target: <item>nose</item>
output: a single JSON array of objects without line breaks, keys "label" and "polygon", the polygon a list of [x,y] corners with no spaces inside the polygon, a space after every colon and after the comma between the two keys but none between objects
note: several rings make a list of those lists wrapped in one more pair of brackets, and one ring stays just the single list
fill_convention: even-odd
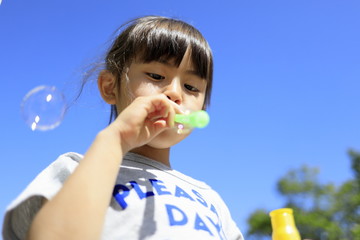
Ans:
[{"label": "nose", "polygon": [[167,97],[169,99],[179,105],[182,103],[182,93],[181,84],[179,80],[180,79],[173,79],[165,88],[164,93]]}]

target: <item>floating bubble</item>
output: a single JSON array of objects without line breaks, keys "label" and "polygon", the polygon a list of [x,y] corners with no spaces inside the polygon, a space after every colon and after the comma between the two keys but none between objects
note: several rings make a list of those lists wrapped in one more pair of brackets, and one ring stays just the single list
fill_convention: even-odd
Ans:
[{"label": "floating bubble", "polygon": [[23,99],[21,105],[21,112],[26,124],[34,131],[36,130],[45,131],[53,129],[60,125],[62,121],[66,111],[67,106],[64,96],[60,90],[53,86],[47,86],[43,85],[35,88],[28,92]]}]

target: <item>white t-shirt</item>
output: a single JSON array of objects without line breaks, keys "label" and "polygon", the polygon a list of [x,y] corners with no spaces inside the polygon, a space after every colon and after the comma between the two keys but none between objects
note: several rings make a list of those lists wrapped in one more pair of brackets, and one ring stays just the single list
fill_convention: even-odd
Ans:
[{"label": "white t-shirt", "polygon": [[[169,239],[216,239],[243,240],[242,236],[231,216],[227,207],[219,195],[207,185],[170,168],[156,161],[134,153],[128,153],[124,158],[114,187],[113,196],[107,211],[103,229],[102,239],[108,240],[117,239],[154,239],[158,240]],[[68,153],[61,156],[37,176],[30,184],[9,206],[6,213],[3,228],[3,239],[24,239],[33,218],[41,206],[42,198],[51,199],[59,190],[67,178],[75,169],[82,156],[75,153]],[[78,193],[81,194],[81,188]]]}]

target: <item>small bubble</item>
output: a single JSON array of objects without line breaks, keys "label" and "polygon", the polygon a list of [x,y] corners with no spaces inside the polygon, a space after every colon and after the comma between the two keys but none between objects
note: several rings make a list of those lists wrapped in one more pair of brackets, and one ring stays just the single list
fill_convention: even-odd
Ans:
[{"label": "small bubble", "polygon": [[178,124],[177,128],[177,132],[178,134],[182,134],[183,133],[184,125],[180,124]]},{"label": "small bubble", "polygon": [[62,121],[66,111],[67,105],[63,93],[54,86],[47,86],[43,85],[35,88],[28,92],[23,99],[21,105],[21,112],[25,122],[33,131],[37,130],[44,131],[50,130],[55,128],[60,125]]}]

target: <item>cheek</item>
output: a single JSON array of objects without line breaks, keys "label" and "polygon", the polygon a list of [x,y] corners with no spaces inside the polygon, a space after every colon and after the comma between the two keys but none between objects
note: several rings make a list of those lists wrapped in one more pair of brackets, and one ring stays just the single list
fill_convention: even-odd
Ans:
[{"label": "cheek", "polygon": [[192,105],[192,110],[200,110],[202,109],[204,104],[205,98],[203,94],[202,94],[198,96],[191,96],[191,98],[189,100],[190,105]]},{"label": "cheek", "polygon": [[132,82],[127,82],[121,86],[121,93],[119,98],[117,102],[117,106],[120,111],[119,112],[126,108],[129,104],[131,104],[134,99],[141,96],[149,96],[158,94],[160,92],[159,88],[156,85],[149,83],[144,82],[137,84],[136,80]]},{"label": "cheek", "polygon": [[148,96],[155,95],[159,93],[160,93],[160,89],[156,85],[149,83],[142,83],[136,88],[135,88],[133,92],[134,92],[135,97],[144,96]]}]

